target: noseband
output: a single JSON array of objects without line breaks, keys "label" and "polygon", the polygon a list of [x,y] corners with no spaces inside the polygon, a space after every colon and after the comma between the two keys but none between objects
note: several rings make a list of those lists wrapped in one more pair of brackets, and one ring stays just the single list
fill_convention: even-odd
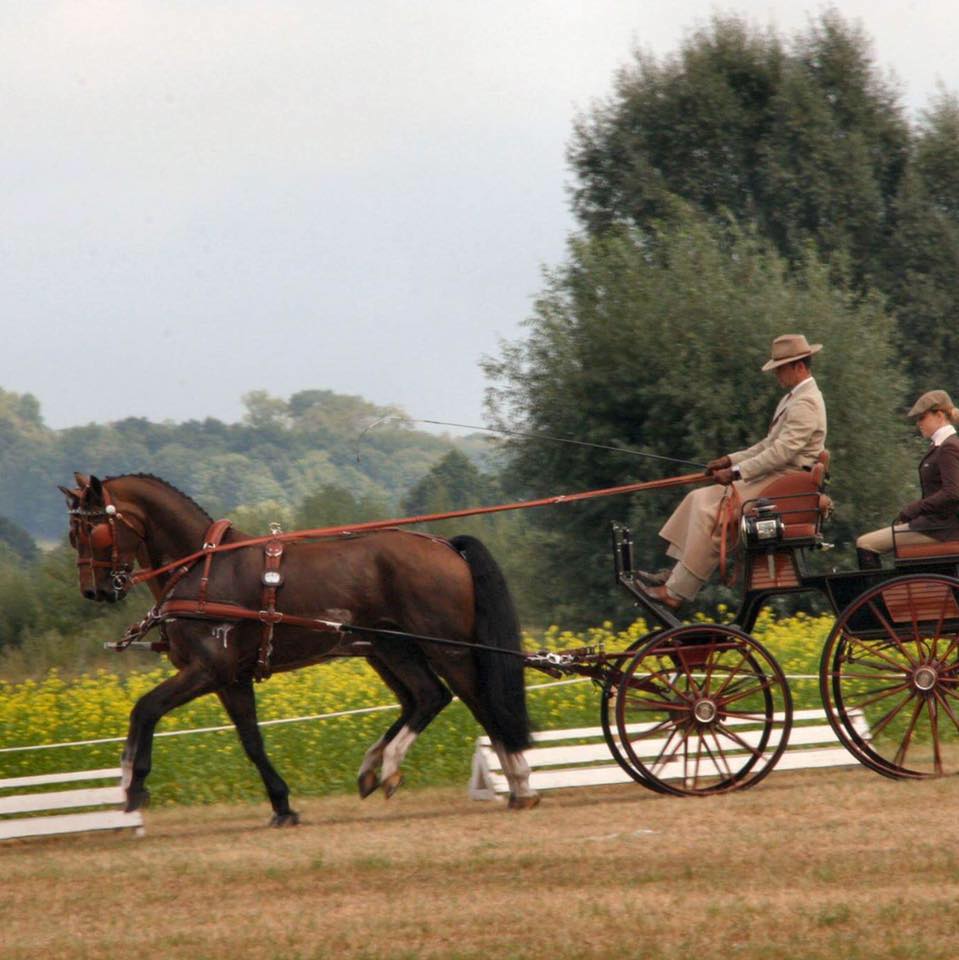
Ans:
[{"label": "noseband", "polygon": [[[141,543],[145,540],[145,531],[138,528],[133,521],[117,510],[105,485],[102,489],[104,504],[103,510],[91,510],[80,507],[69,509],[69,514],[77,520],[78,545],[88,546],[88,556],[84,557],[78,547],[76,560],[78,568],[88,567],[94,584],[96,568],[108,569],[114,591],[118,596],[128,587],[133,569],[133,557],[126,561],[121,558],[117,534],[117,521],[121,522],[133,532]],[[110,550],[110,560],[97,560],[94,554],[94,548]]]}]

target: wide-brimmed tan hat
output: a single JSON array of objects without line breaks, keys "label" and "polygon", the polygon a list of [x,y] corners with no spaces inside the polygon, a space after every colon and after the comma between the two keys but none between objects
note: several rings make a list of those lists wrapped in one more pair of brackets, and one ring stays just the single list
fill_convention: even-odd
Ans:
[{"label": "wide-brimmed tan hat", "polygon": [[952,410],[953,404],[949,394],[943,390],[931,390],[920,396],[908,413],[908,418],[918,418],[928,411],[944,410],[948,413]]},{"label": "wide-brimmed tan hat", "polygon": [[774,339],[771,348],[771,358],[762,367],[762,372],[767,372],[777,367],[812,355],[822,350],[822,344],[809,344],[805,336],[801,334],[785,334]]}]

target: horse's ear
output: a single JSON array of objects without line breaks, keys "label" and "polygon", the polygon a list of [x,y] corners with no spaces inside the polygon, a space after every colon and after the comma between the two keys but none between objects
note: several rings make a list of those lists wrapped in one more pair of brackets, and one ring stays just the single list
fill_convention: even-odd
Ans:
[{"label": "horse's ear", "polygon": [[76,481],[81,491],[85,490],[89,485],[90,481],[90,477],[75,471],[74,476]]},{"label": "horse's ear", "polygon": [[68,504],[71,508],[75,508],[79,502],[79,491],[70,489],[58,484],[58,489],[65,495]]}]

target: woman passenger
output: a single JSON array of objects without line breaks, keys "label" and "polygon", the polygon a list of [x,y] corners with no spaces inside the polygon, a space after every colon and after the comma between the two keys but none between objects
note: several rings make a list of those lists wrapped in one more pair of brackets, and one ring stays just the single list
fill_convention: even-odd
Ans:
[{"label": "woman passenger", "polygon": [[959,412],[946,391],[934,390],[923,394],[909,412],[922,436],[930,440],[930,447],[918,466],[922,497],[902,507],[892,527],[887,526],[860,536],[856,543],[860,569],[878,569],[881,565],[880,555],[892,551],[894,545],[912,545],[959,539],[959,437],[953,424],[959,421]]}]

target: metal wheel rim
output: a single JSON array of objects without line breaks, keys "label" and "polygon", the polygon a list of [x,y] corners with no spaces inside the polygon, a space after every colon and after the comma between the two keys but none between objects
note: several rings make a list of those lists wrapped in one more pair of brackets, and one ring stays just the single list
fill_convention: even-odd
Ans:
[{"label": "metal wheel rim", "polygon": [[[612,756],[618,764],[634,781],[655,792],[666,794],[670,793],[659,784],[650,781],[643,772],[635,767],[620,747],[618,732],[614,732],[609,713],[615,712],[616,693],[622,677],[621,673],[615,673],[603,683],[600,707],[600,720],[605,740]],[[625,652],[632,652],[649,642],[654,636],[658,636],[661,631],[646,634],[628,646]]]},{"label": "metal wheel rim", "polygon": [[[617,688],[617,728],[629,760],[655,789],[678,796],[704,796],[754,786],[773,769],[786,747],[792,722],[791,695],[784,674],[772,654],[757,641],[736,628],[723,625],[688,624],[664,632],[641,646],[626,669]],[[739,661],[731,671],[727,665],[714,662],[705,667],[704,684],[707,691],[713,679],[717,679],[718,702],[724,701],[716,725],[706,732],[713,737],[714,750],[709,747],[702,727],[697,728],[698,743],[692,787],[686,769],[690,761],[686,746],[693,727],[689,724],[681,729],[680,722],[661,721],[648,731],[649,736],[665,736],[666,742],[656,761],[662,761],[676,735],[669,725],[680,731],[676,742],[683,745],[683,785],[660,776],[636,751],[633,743],[648,739],[645,735],[634,738],[629,733],[626,712],[632,677],[646,658],[688,634],[692,637],[704,633],[718,635],[738,653]],[[754,711],[737,711],[728,707],[747,696],[738,689],[751,676],[757,683],[748,693],[759,693],[762,704],[761,715]],[[705,786],[697,786],[704,751],[718,772],[725,765],[726,773],[717,772],[718,780]],[[688,697],[685,702],[675,699],[668,707],[670,717],[693,711],[699,701]],[[747,722],[763,724],[757,743],[749,744],[747,738],[756,736],[756,730],[740,736],[729,726]],[[748,751],[730,762],[718,737],[730,745]],[[778,722],[782,735],[769,754],[765,753]],[[775,719],[777,705],[774,701],[776,690],[781,701],[781,720]],[[675,748],[661,767],[675,760],[677,753]]]},{"label": "metal wheel rim", "polygon": [[[954,770],[944,770],[941,729],[952,732],[952,754],[959,754],[959,631],[944,628],[956,621],[946,616],[950,596],[954,607],[959,605],[959,579],[944,575],[918,573],[887,580],[864,592],[841,612],[827,640],[820,663],[820,688],[826,714],[841,743],[864,765],[878,773],[896,779],[923,779],[959,771],[959,758],[952,763]],[[892,683],[887,696],[879,696],[883,688],[875,687],[876,703],[897,710],[888,722],[879,709],[864,719],[869,722],[870,740],[863,737],[855,711],[860,710],[851,693],[843,690],[843,682],[857,679],[856,675],[842,669],[855,644],[866,652],[872,643],[879,664],[856,668],[885,670],[890,676],[874,678],[874,683]],[[882,639],[861,639],[849,622],[869,606],[885,616],[880,622],[889,649],[882,648]],[[902,712],[906,727],[898,750],[891,758],[873,747],[872,735],[889,730]],[[935,608],[936,600],[912,601],[914,595],[922,598],[921,585],[942,585],[942,618],[921,619],[916,608]],[[898,593],[906,597],[913,607],[909,621],[894,621],[884,597]],[[927,722],[933,769],[910,767],[907,755],[913,747],[913,763],[925,738]],[[872,708],[868,690],[863,698],[866,707]],[[932,629],[924,629],[922,624],[932,624]]]}]

